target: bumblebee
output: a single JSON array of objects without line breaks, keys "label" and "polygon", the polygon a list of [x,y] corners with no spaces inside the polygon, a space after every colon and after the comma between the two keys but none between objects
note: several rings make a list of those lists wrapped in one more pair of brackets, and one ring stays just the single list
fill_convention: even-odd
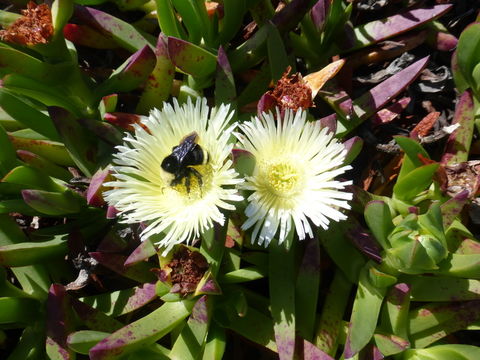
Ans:
[{"label": "bumblebee", "polygon": [[198,143],[198,134],[195,132],[192,133],[184,137],[178,145],[172,148],[172,153],[163,159],[161,166],[163,170],[174,175],[174,177],[170,185],[174,186],[182,183],[183,179],[185,179],[185,186],[188,194],[190,192],[191,176],[195,176],[200,187],[203,183],[201,173],[192,166],[206,164],[208,161],[208,153],[203,150]]}]

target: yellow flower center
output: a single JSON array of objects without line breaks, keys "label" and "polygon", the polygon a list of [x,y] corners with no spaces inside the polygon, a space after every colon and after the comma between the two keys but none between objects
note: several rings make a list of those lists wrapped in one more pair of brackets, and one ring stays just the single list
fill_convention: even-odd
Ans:
[{"label": "yellow flower center", "polygon": [[298,193],[302,184],[301,178],[303,178],[298,166],[293,166],[289,161],[281,161],[268,164],[266,167],[265,179],[269,188],[278,196],[284,197],[288,197]]},{"label": "yellow flower center", "polygon": [[213,168],[209,163],[204,165],[199,165],[188,167],[192,169],[191,171],[188,171],[187,176],[184,177],[179,184],[176,184],[172,186],[173,189],[185,196],[190,200],[199,200],[208,192],[212,185],[213,172]]}]

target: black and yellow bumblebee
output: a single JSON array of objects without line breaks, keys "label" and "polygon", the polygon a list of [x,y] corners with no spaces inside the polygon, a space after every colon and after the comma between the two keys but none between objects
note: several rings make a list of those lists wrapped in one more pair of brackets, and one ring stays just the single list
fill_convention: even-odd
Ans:
[{"label": "black and yellow bumblebee", "polygon": [[192,166],[203,165],[207,163],[209,158],[208,154],[198,143],[198,135],[196,132],[192,132],[183,138],[178,145],[172,148],[172,153],[163,159],[161,166],[163,170],[174,175],[174,177],[170,185],[174,186],[182,183],[183,179],[185,179],[185,187],[188,193],[190,192],[191,176],[194,176],[197,180],[199,186],[201,187],[203,183],[201,173]]}]

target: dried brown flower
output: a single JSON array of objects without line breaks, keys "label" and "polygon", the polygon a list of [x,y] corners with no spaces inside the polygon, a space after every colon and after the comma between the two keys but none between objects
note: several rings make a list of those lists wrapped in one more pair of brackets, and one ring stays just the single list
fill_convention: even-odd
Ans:
[{"label": "dried brown flower", "polygon": [[49,41],[53,34],[53,30],[51,11],[47,4],[42,4],[38,5],[31,1],[27,5],[27,9],[23,10],[22,11],[23,16],[18,19],[5,30],[0,30],[0,39],[7,42],[30,46],[40,44],[45,44]]},{"label": "dried brown flower", "polygon": [[284,109],[288,108],[297,111],[299,108],[306,109],[313,106],[312,95],[312,90],[304,81],[300,73],[296,73],[290,76],[291,67],[288,67],[281,79],[279,79],[274,89],[265,94],[274,99],[275,105],[273,106],[278,106]]},{"label": "dried brown flower", "polygon": [[182,246],[173,256],[172,261],[165,267],[168,269],[163,269],[164,271],[169,272],[170,280],[172,284],[171,293],[180,293],[183,297],[194,292],[199,282],[208,268],[208,264],[205,258],[198,252],[190,250],[186,247]]}]

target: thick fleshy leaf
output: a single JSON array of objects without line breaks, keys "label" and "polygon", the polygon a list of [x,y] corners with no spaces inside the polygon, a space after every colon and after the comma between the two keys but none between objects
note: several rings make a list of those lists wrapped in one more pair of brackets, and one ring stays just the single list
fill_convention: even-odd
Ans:
[{"label": "thick fleshy leaf", "polygon": [[295,312],[298,332],[303,339],[311,340],[313,336],[316,317],[312,315],[316,313],[320,279],[320,244],[317,238],[306,239],[303,257],[298,273],[296,281],[295,300]]},{"label": "thick fleshy leaf", "polygon": [[457,102],[454,117],[452,124],[459,124],[459,126],[448,138],[445,152],[442,158],[442,164],[447,165],[453,165],[453,164],[467,161],[474,130],[475,119],[474,112],[474,105],[471,91],[466,90],[461,96]]},{"label": "thick fleshy leaf", "polygon": [[352,286],[352,284],[345,276],[341,270],[337,269],[326,296],[317,328],[314,341],[314,344],[320,349],[331,356],[335,356],[339,340],[340,331],[343,324],[343,320]]},{"label": "thick fleshy leaf", "polygon": [[102,265],[119,274],[123,276],[142,283],[146,283],[155,281],[155,276],[150,270],[153,266],[153,265],[143,262],[132,265],[126,268],[124,265],[126,258],[125,256],[117,254],[113,254],[101,252],[92,252],[88,254],[100,263]]},{"label": "thick fleshy leaf", "polygon": [[0,146],[2,150],[0,153],[0,177],[2,177],[6,174],[13,168],[17,165],[17,161],[14,149],[6,132],[2,126],[0,126]]},{"label": "thick fleshy leaf", "polygon": [[145,84],[144,89],[136,109],[136,112],[142,114],[148,114],[151,109],[156,108],[161,109],[164,101],[168,99],[172,88],[175,71],[175,67],[170,59],[168,55],[167,38],[161,33],[158,38],[156,47],[154,52],[156,57],[156,64],[148,78]]},{"label": "thick fleshy leaf", "polygon": [[68,332],[69,334],[72,329],[72,324],[70,302],[64,287],[58,284],[52,284],[50,288],[47,303],[47,328],[46,351],[49,359],[56,360],[66,360],[75,359],[74,353],[68,348],[67,341]]},{"label": "thick fleshy leaf", "polygon": [[37,169],[25,166],[18,166],[10,171],[2,180],[3,183],[17,184],[21,186],[20,189],[34,189],[47,191],[54,192],[63,192],[67,189],[56,182],[46,174]]},{"label": "thick fleshy leaf", "polygon": [[[22,288],[25,292],[42,301],[46,299],[51,281],[49,276],[44,266],[39,264],[29,266],[11,269]],[[1,214],[0,217],[0,245],[2,246],[14,244],[18,244],[29,241],[24,233],[10,216]]]},{"label": "thick fleshy leaf", "polygon": [[480,47],[480,23],[476,22],[468,26],[461,34],[459,40],[456,53],[457,57],[456,60],[458,64],[458,70],[461,74],[461,76],[468,84],[476,94],[478,98],[480,94],[480,80],[474,77],[474,69],[480,62],[480,57],[479,53]]},{"label": "thick fleshy leaf", "polygon": [[388,236],[393,229],[394,226],[392,221],[392,217],[388,206],[384,202],[380,201],[370,201],[365,208],[365,219],[369,228],[372,232],[376,239],[385,250],[390,247]]},{"label": "thick fleshy leaf", "polygon": [[109,167],[104,169],[99,169],[93,176],[88,187],[86,195],[87,204],[91,206],[99,207],[104,206],[105,202],[103,198],[103,192],[107,189],[102,185],[106,182],[110,180],[110,171]]},{"label": "thick fleshy leaf", "polygon": [[480,258],[479,254],[449,254],[445,260],[438,264],[439,269],[435,272],[442,275],[458,277],[474,279],[480,279]]},{"label": "thick fleshy leaf", "polygon": [[432,301],[436,302],[441,301],[459,301],[476,300],[480,299],[480,281],[473,279],[462,279],[450,277],[410,276],[403,280],[411,285],[411,297],[412,301]]},{"label": "thick fleshy leaf", "polygon": [[25,202],[34,209],[44,214],[57,216],[59,215],[74,214],[80,212],[83,206],[85,206],[84,200],[74,193],[70,191],[63,192],[63,193],[38,190],[22,190],[22,196]]},{"label": "thick fleshy leaf", "polygon": [[9,134],[9,138],[15,150],[25,150],[37,154],[54,163],[65,166],[74,166],[75,164],[65,147],[62,143],[47,140],[25,137],[17,132]]},{"label": "thick fleshy leaf", "polygon": [[223,11],[224,15],[221,21],[221,25],[218,37],[218,44],[225,44],[233,38],[238,31],[242,25],[242,20],[247,9],[247,4],[246,0],[223,0]]},{"label": "thick fleshy leaf", "polygon": [[107,337],[110,333],[88,330],[80,330],[70,334],[67,339],[67,343],[69,348],[77,353],[88,355],[90,349],[96,344],[100,341]]},{"label": "thick fleshy leaf", "polygon": [[108,36],[112,37],[120,46],[132,52],[137,51],[148,45],[151,46],[148,40],[131,25],[105,12],[93,8],[76,6],[75,11],[75,16],[79,18],[80,20]]},{"label": "thick fleshy leaf", "polygon": [[96,30],[90,26],[86,25],[72,24],[66,24],[63,30],[63,33],[66,39],[72,42],[76,45],[79,45],[96,49],[113,49],[118,47],[117,42],[110,36],[101,32]]},{"label": "thick fleshy leaf", "polygon": [[78,167],[87,176],[92,176],[98,165],[95,160],[96,150],[96,146],[93,140],[84,130],[79,124],[74,116],[64,109],[57,107],[49,107],[49,114],[53,121],[68,151]]},{"label": "thick fleshy leaf", "polygon": [[115,317],[126,314],[138,309],[152,301],[156,298],[155,288],[155,284],[151,283],[146,283],[141,286],[98,295],[90,296],[82,299],[83,303],[89,305],[107,315]]},{"label": "thick fleshy leaf", "polygon": [[409,349],[405,351],[403,355],[402,360],[424,360],[422,359],[449,360],[455,359],[464,360],[475,360],[480,358],[480,348],[477,346],[458,344],[450,344],[446,345],[440,345],[429,347],[425,349]]},{"label": "thick fleshy leaf", "polygon": [[225,350],[226,345],[226,341],[225,330],[219,326],[215,323],[212,323],[210,327],[206,341],[205,347],[203,352],[203,356],[202,360],[222,360]]},{"label": "thick fleshy leaf", "polygon": [[116,331],[125,325],[119,321],[92,307],[82,302],[75,298],[71,298],[71,304],[73,309],[80,320],[86,326],[90,329],[103,332],[112,333]]},{"label": "thick fleshy leaf", "polygon": [[433,180],[433,176],[438,168],[440,164],[430,164],[418,168],[412,171],[396,183],[393,190],[394,194],[398,199],[406,201],[410,200],[421,193],[423,191],[431,184]]},{"label": "thick fleshy leaf", "polygon": [[0,298],[0,307],[2,310],[0,313],[0,325],[17,324],[30,324],[36,320],[40,315],[39,311],[41,304],[35,299],[30,298],[14,297],[8,297],[3,295]]},{"label": "thick fleshy leaf", "polygon": [[0,265],[8,267],[19,267],[43,262],[60,258],[66,255],[68,248],[66,240],[62,237],[56,237],[55,239],[41,242],[23,242],[15,244],[0,246]]},{"label": "thick fleshy leaf", "polygon": [[347,49],[350,50],[369,45],[403,33],[441,16],[449,10],[453,6],[450,4],[446,4],[442,5],[437,5],[430,8],[426,8],[414,9],[401,14],[391,16],[385,19],[377,20],[371,22],[357,27],[354,30],[354,43],[352,47]]},{"label": "thick fleshy leaf", "polygon": [[383,356],[389,356],[400,353],[409,348],[410,344],[408,341],[400,337],[393,335],[374,334],[374,340],[376,345],[379,349],[382,355],[383,355],[380,359],[383,359]]},{"label": "thick fleshy leaf", "polygon": [[271,312],[274,323],[275,340],[280,360],[293,359],[295,347],[295,325],[296,321],[295,312],[295,269],[293,253],[287,249],[286,245],[292,241],[294,231],[291,231],[285,240],[285,244],[277,244],[275,241],[269,245],[269,292],[270,296]]},{"label": "thick fleshy leaf", "polygon": [[289,60],[287,52],[282,38],[278,30],[274,25],[270,29],[269,34],[267,38],[267,49],[268,59],[270,67],[271,79],[275,81],[279,80],[285,72],[289,65]]},{"label": "thick fleshy leaf", "polygon": [[467,302],[445,303],[433,303],[412,311],[410,315],[410,338],[412,342],[412,347],[421,348],[427,347],[432,343],[454,332],[466,329],[468,325],[472,324],[480,320],[480,301],[469,301]]},{"label": "thick fleshy leaf", "polygon": [[152,344],[167,334],[184,320],[190,313],[194,305],[193,301],[180,301],[176,302],[169,302],[165,303],[159,308],[147,315],[127,325],[106,338],[93,347],[89,353],[91,360],[99,360],[116,359],[120,356],[134,351],[143,347],[148,344]]},{"label": "thick fleshy leaf", "polygon": [[24,125],[30,128],[49,139],[58,141],[60,139],[57,131],[51,119],[43,113],[33,107],[23,100],[6,89],[2,88],[0,90],[0,101],[2,108],[5,112]]},{"label": "thick fleshy leaf", "polygon": [[345,358],[353,357],[357,353],[366,346],[373,336],[377,323],[381,305],[386,292],[386,288],[373,286],[369,279],[369,273],[371,269],[371,265],[367,264],[360,274],[359,285],[353,306],[352,313],[350,320],[348,334],[345,345],[344,354]]},{"label": "thick fleshy leaf", "polygon": [[145,240],[129,255],[124,264],[127,267],[136,263],[147,260],[147,259],[156,254],[157,254],[157,250],[152,242],[150,238]]},{"label": "thick fleshy leaf", "polygon": [[29,166],[39,170],[45,174],[52,177],[68,182],[73,176],[69,171],[38,155],[28,151],[24,150],[18,150],[16,153],[19,158]]},{"label": "thick fleshy leaf", "polygon": [[205,345],[206,336],[208,331],[212,313],[212,304],[207,295],[204,295],[198,299],[187,322],[173,345],[170,355],[171,359],[194,360],[200,357],[202,350]]},{"label": "thick fleshy leaf", "polygon": [[408,317],[410,306],[410,288],[408,284],[404,283],[400,283],[392,287],[387,295],[382,314],[382,328],[391,333],[406,339],[408,338],[409,330],[408,325],[409,327]]},{"label": "thick fleshy leaf", "polygon": [[198,46],[183,40],[173,37],[168,37],[168,53],[171,60],[178,68],[195,77],[205,77],[212,74],[216,70],[217,57],[208,51]]},{"label": "thick fleshy leaf", "polygon": [[337,129],[337,136],[342,137],[352,130],[362,122],[384,106],[388,102],[402,91],[416,78],[427,64],[429,57],[426,57],[421,59],[387,79],[353,101],[353,109],[356,117],[350,121],[346,121],[339,119],[340,123]]},{"label": "thick fleshy leaf", "polygon": [[[236,93],[235,82],[231,67],[225,52],[221,45],[218,50],[217,63],[217,68],[215,82],[215,103],[218,107],[221,103],[230,104],[235,109],[235,103]],[[243,0],[239,1],[237,0],[232,1],[241,3],[245,1]],[[232,2],[231,0],[228,2]]]},{"label": "thick fleshy leaf", "polygon": [[131,56],[118,68],[115,70],[109,78],[98,86],[95,90],[96,95],[99,97],[110,94],[120,92],[126,92],[134,90],[141,84],[146,81],[154,69],[156,62],[156,57],[154,52],[151,47],[146,45]]},{"label": "thick fleshy leaf", "polygon": [[239,283],[251,281],[260,279],[266,277],[266,271],[262,269],[255,267],[243,267],[243,268],[226,273],[221,277],[220,281],[223,283]]}]

